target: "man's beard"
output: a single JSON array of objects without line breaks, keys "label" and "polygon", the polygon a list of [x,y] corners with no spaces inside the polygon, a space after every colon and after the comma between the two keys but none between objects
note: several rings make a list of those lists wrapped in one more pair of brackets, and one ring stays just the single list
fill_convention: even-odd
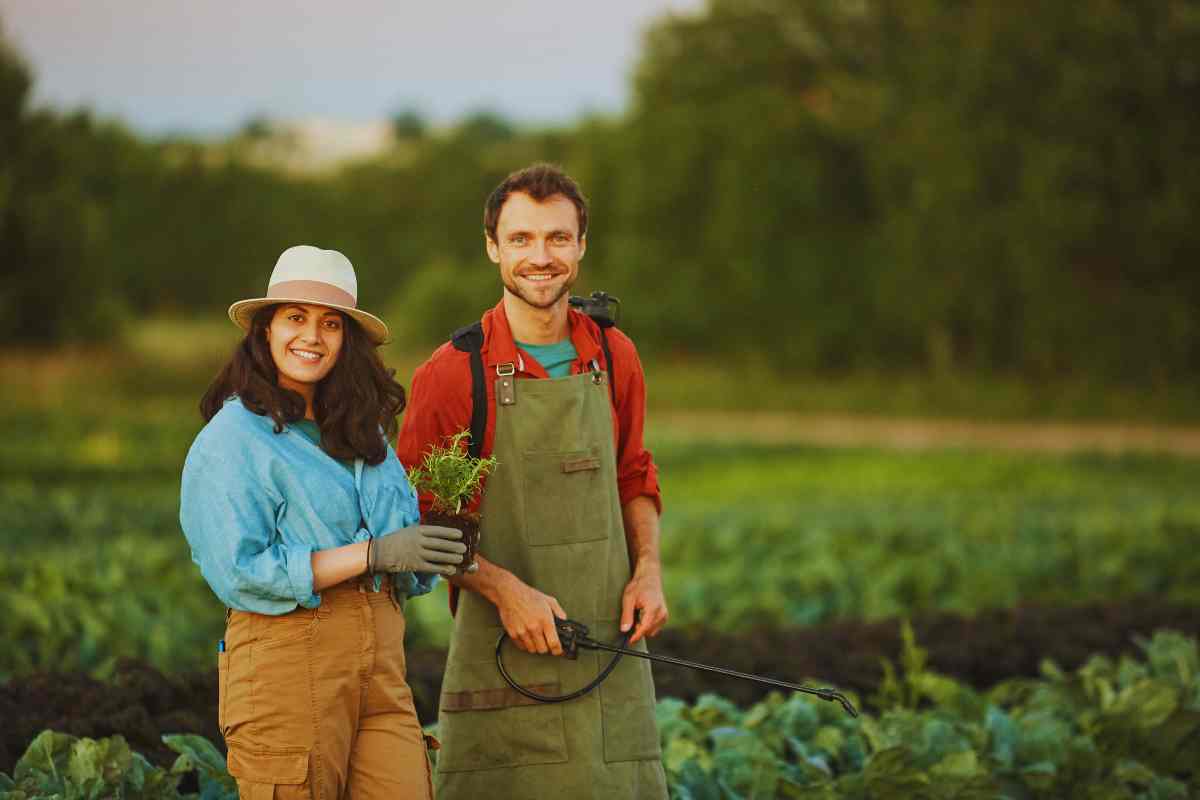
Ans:
[{"label": "man's beard", "polygon": [[517,297],[531,307],[539,309],[547,309],[556,305],[570,290],[574,282],[569,276],[559,290],[549,301],[537,301],[530,297],[517,286],[515,282],[511,282],[507,279],[503,280],[505,288],[512,294]]}]

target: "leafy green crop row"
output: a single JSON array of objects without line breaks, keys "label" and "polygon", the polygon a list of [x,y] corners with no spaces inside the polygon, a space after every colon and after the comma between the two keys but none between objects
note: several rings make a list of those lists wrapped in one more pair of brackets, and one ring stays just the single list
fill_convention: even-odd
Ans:
[{"label": "leafy green crop row", "polygon": [[[691,706],[677,700],[661,700],[656,712],[672,796],[681,800],[755,800],[762,798],[885,800],[892,798],[1008,798],[1012,800],[1074,798],[1181,800],[1200,790],[1200,652],[1196,640],[1163,631],[1141,644],[1145,658],[1114,661],[1098,656],[1070,675],[1047,662],[1042,678],[1005,682],[982,694],[926,669],[923,651],[908,637],[900,669],[891,669],[875,698],[885,712],[851,719],[838,706],[804,695],[774,695],[745,711],[717,696],[707,695]],[[170,770],[152,767],[117,738],[93,742],[46,731],[34,741],[9,778],[0,774],[0,800],[118,796],[151,800],[175,800],[179,778],[196,769],[202,800],[232,799],[234,788],[216,749],[200,737],[167,736],[163,740],[181,755]]]},{"label": "leafy green crop row", "polygon": [[186,547],[174,539],[133,534],[118,534],[104,539],[77,543],[11,557],[0,566],[0,578],[8,588],[0,598],[0,619],[7,645],[0,659],[0,679],[38,669],[65,671],[85,670],[106,676],[119,656],[139,657],[168,670],[181,670],[215,663],[215,644],[225,623],[223,609],[191,564]]},{"label": "leafy green crop row", "polygon": [[1179,603],[1200,604],[1200,523],[1181,523],[1167,518],[1120,526],[1081,527],[1035,509],[1008,526],[1003,513],[960,526],[937,509],[851,510],[834,523],[831,515],[815,520],[811,504],[803,510],[776,508],[751,512],[682,513],[668,524],[663,552],[667,592],[675,621],[707,623],[727,630],[754,623],[809,624],[837,618],[877,619],[936,609],[967,613],[1024,602],[1062,604],[1154,594]]},{"label": "leafy green crop row", "polygon": [[728,447],[669,442],[660,451],[668,514],[664,517],[663,560],[673,621],[705,621],[724,629],[764,621],[803,624],[845,617],[876,619],[934,609],[967,612],[1024,602],[1069,603],[1155,594],[1183,603],[1200,604],[1200,498],[1192,489],[1200,475],[1197,463],[1167,458],[1086,455],[1062,456],[950,451],[914,453],[779,447]]},{"label": "leafy green crop row", "polygon": [[924,668],[922,651],[909,640],[902,671],[885,682],[877,699],[888,709],[876,717],[848,718],[836,706],[796,695],[788,699],[776,695],[744,712],[712,695],[690,707],[670,699],[659,704],[658,717],[673,794],[682,800],[722,800],[726,798],[1085,798],[1185,798],[1200,788],[1200,662],[1196,640],[1161,631],[1143,645],[1146,660],[1122,659],[1119,663],[1097,656],[1071,675],[1047,663],[1042,679],[1005,682],[981,694]]},{"label": "leafy green crop row", "polygon": [[[673,626],[701,623],[732,631],[750,623],[806,624],[838,618],[884,618],[934,609],[967,612],[1025,602],[1072,603],[1155,594],[1181,603],[1200,604],[1200,463],[1167,458],[1059,457],[988,453],[843,451],[793,447],[727,447],[668,441],[654,443],[664,482],[663,561]],[[210,666],[223,622],[222,610],[192,564],[178,524],[178,467],[188,442],[179,426],[109,426],[94,418],[95,427],[56,421],[50,438],[69,435],[34,458],[42,474],[23,473],[17,456],[0,445],[0,543],[7,555],[0,563],[0,633],[11,646],[0,650],[0,679],[34,669],[85,670],[104,676],[116,657],[131,655],[170,670]],[[410,645],[446,643],[450,622],[441,594],[409,603]],[[103,449],[144,455],[139,468],[127,460],[104,467]],[[55,447],[64,452],[61,475],[51,470]]]},{"label": "leafy green crop row", "polygon": [[236,782],[227,772],[225,759],[217,748],[203,737],[192,735],[169,735],[163,737],[164,743],[180,754],[170,769],[154,766],[138,753],[132,752],[123,737],[117,736],[99,740],[81,738],[46,730],[32,742],[10,777],[0,772],[0,800],[39,800],[43,798],[61,800],[96,800],[114,797],[129,800],[175,800],[181,797],[179,786],[182,779],[194,776],[199,787],[199,794],[182,795],[203,800],[238,800]]}]

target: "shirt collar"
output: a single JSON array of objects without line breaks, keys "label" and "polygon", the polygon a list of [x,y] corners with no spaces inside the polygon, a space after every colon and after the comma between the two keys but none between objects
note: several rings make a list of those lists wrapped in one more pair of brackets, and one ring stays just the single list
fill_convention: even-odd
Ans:
[{"label": "shirt collar", "polygon": [[[485,342],[481,351],[486,367],[493,368],[499,364],[524,362],[525,372],[531,372],[531,364],[520,356],[506,315],[503,300],[483,315],[482,324]],[[574,309],[568,309],[569,335],[576,350],[578,362],[602,361],[602,351],[599,340],[599,328],[593,320]]]}]

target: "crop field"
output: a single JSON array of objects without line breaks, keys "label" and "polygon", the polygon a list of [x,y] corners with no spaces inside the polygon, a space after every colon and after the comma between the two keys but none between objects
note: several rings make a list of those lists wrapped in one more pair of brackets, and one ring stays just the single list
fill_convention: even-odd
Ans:
[{"label": "crop field", "polygon": [[[663,557],[672,622],[659,646],[667,653],[745,665],[741,636],[821,648],[820,634],[847,660],[796,663],[790,644],[754,654],[753,668],[787,679],[813,679],[850,688],[867,714],[852,722],[827,703],[776,696],[747,697],[717,684],[673,693],[678,680],[658,670],[664,758],[677,797],[1061,797],[1067,786],[1105,787],[1104,797],[1185,797],[1200,781],[1200,667],[1192,637],[1153,632],[1162,619],[1196,636],[1200,613],[1200,460],[1164,455],[1040,454],[998,450],[839,448],[710,439],[651,424],[649,438],[661,470],[665,499]],[[177,522],[179,469],[200,421],[194,407],[204,381],[195,365],[173,370],[177,355],[140,352],[128,362],[81,358],[64,366],[27,365],[22,382],[0,386],[0,579],[7,588],[0,595],[0,715],[12,715],[23,741],[4,740],[0,771],[8,773],[44,723],[65,736],[41,741],[41,768],[26,758],[24,797],[48,765],[105,752],[131,770],[136,763],[110,735],[121,733],[149,758],[139,782],[158,769],[161,795],[227,785],[198,738],[173,739],[170,747],[128,729],[87,726],[66,712],[34,720],[24,701],[54,708],[53,687],[114,680],[125,691],[155,692],[160,708],[146,701],[158,733],[203,734],[221,746],[210,721],[169,706],[205,704],[224,616],[189,557]],[[1070,621],[1073,608],[1092,615],[1108,608],[1108,639],[1091,629],[1066,654],[1043,632],[1027,636],[1057,662],[979,677],[957,669],[955,649],[1022,640],[1012,627],[1034,611]],[[426,723],[437,691],[417,686],[435,672],[450,626],[443,589],[410,603],[410,676]],[[950,638],[946,620],[996,631]],[[137,689],[153,673],[168,689]],[[1166,732],[1147,745],[1147,730]],[[740,705],[710,693],[738,696]]]}]

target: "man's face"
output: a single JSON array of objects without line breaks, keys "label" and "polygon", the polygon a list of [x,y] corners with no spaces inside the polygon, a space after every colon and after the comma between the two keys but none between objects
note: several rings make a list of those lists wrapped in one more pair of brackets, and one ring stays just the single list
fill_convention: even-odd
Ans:
[{"label": "man's face", "polygon": [[564,195],[554,195],[539,203],[527,194],[517,192],[510,195],[502,206],[498,220],[495,242],[485,235],[487,251],[491,260],[499,266],[501,279],[507,291],[534,308],[545,309],[565,301],[565,297],[577,278],[579,262],[586,249],[586,237],[580,238],[577,212],[574,204]]}]

